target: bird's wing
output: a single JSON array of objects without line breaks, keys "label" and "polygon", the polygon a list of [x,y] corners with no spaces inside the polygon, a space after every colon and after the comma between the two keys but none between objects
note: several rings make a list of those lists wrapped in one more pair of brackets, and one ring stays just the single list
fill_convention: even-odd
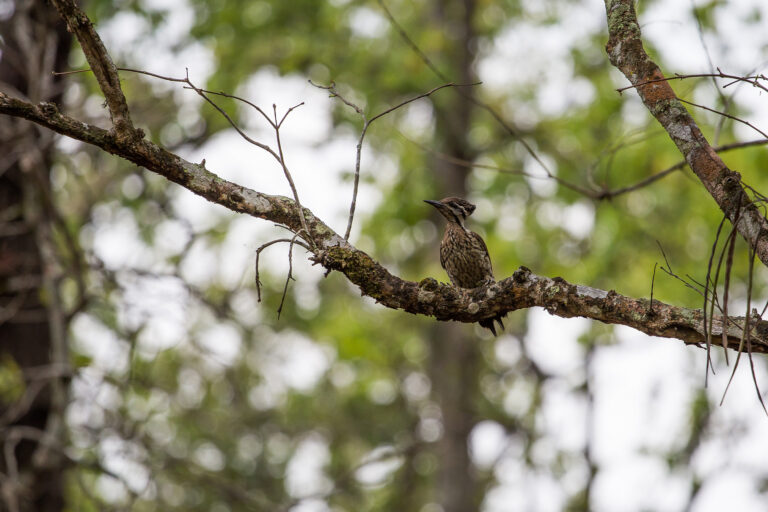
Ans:
[{"label": "bird's wing", "polygon": [[441,244],[440,249],[440,261],[442,268],[446,269],[446,262],[448,254],[448,251],[445,244]]},{"label": "bird's wing", "polygon": [[488,268],[491,275],[493,274],[491,261],[487,247],[484,241],[480,235],[472,231],[468,231],[469,234],[476,243],[477,245],[481,249],[484,254],[487,261]]}]

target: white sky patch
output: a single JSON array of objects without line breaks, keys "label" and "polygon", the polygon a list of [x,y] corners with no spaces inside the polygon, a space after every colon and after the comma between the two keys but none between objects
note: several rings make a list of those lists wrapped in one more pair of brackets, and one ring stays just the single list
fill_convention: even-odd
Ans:
[{"label": "white sky patch", "polygon": [[577,370],[581,367],[583,351],[575,339],[588,329],[590,320],[582,318],[562,318],[551,315],[541,308],[530,308],[528,315],[528,322],[529,326],[526,338],[526,343],[531,357],[541,366],[544,371],[558,375],[567,375]]},{"label": "white sky patch", "polygon": [[766,507],[766,501],[764,493],[760,493],[755,485],[754,478],[755,474],[747,470],[741,471],[730,471],[721,473],[706,481],[708,485],[704,486],[695,500],[692,508],[693,512],[720,512],[724,510],[732,510],[742,512],[764,512]]},{"label": "white sky patch", "polygon": [[485,420],[475,425],[470,433],[469,440],[469,448],[470,454],[473,464],[483,469],[489,469],[503,452],[507,444],[507,435],[504,428],[499,423],[489,420]]},{"label": "white sky patch", "polygon": [[592,384],[595,398],[595,439],[599,441],[594,448],[595,459],[606,464],[633,457],[640,449],[645,448],[661,451],[671,449],[670,442],[678,438],[676,434],[684,433],[688,417],[680,412],[689,410],[693,396],[689,383],[690,362],[683,347],[676,341],[666,343],[659,339],[650,339],[645,335],[628,327],[616,326],[616,334],[620,344],[601,348],[595,355],[593,372],[595,376]]},{"label": "white sky patch", "polygon": [[361,7],[353,10],[349,22],[349,26],[355,36],[367,38],[377,38],[382,36],[389,27],[388,20],[371,8],[365,7]]},{"label": "white sky patch", "polygon": [[[264,381],[263,386],[259,393],[273,394],[277,397],[289,388],[299,391],[309,392],[330,367],[335,359],[335,353],[327,348],[294,331],[287,331],[269,339],[260,340],[259,347],[248,356],[248,364],[262,375]],[[269,404],[275,398],[267,396],[256,396],[252,399]]]},{"label": "white sky patch", "polygon": [[[213,70],[211,51],[199,42],[187,42],[194,21],[194,11],[186,0],[143,0],[146,9],[165,12],[164,20],[156,28],[152,28],[141,16],[127,11],[120,12],[97,28],[117,67],[137,67],[142,70],[176,78],[185,78],[188,69],[190,79],[197,85],[202,85]],[[154,78],[150,81],[157,90],[181,90],[180,84],[167,82]],[[193,91],[180,92],[194,101],[201,101]],[[133,73],[121,72],[121,79],[132,79]],[[181,50],[173,50],[179,46],[184,46]]]},{"label": "white sky patch", "polygon": [[[584,449],[586,436],[586,415],[585,402],[582,398],[574,394],[572,387],[568,382],[559,379],[547,383],[541,413],[544,430],[549,438],[555,443],[558,449],[571,452],[576,452]],[[568,424],[568,428],[562,427]]]},{"label": "white sky patch", "polygon": [[572,236],[579,239],[584,239],[591,233],[594,226],[595,218],[594,205],[585,201],[570,204],[565,207],[562,222],[563,228]]},{"label": "white sky patch", "polygon": [[392,473],[402,464],[403,460],[402,456],[394,455],[394,449],[390,446],[383,446],[373,450],[361,460],[359,469],[355,473],[355,477],[361,484],[374,487],[383,485]]},{"label": "white sky patch", "polygon": [[[594,484],[593,504],[596,512],[628,512],[640,510],[656,510],[662,512],[672,512],[683,510],[688,498],[690,482],[687,477],[677,478],[669,473],[668,468],[664,460],[654,456],[637,455],[631,458],[606,464],[597,475]],[[731,510],[742,510],[735,508]]]},{"label": "white sky patch", "polygon": [[138,462],[144,456],[142,448],[135,444],[115,436],[111,436],[102,440],[99,445],[100,458],[104,467],[120,477],[122,483],[126,485],[135,492],[140,493],[144,491],[148,486],[150,482],[149,477],[149,472],[146,467]]},{"label": "white sky patch", "polygon": [[242,343],[241,335],[240,331],[230,324],[218,323],[205,328],[198,336],[198,343],[219,363],[229,366],[233,364],[240,354]]},{"label": "white sky patch", "polygon": [[331,457],[327,442],[320,436],[313,434],[304,439],[300,442],[287,466],[286,480],[285,485],[288,493],[295,498],[300,498],[328,492],[333,488],[333,484],[324,473],[324,468],[330,463]]},{"label": "white sky patch", "polygon": [[138,336],[137,353],[147,358],[152,358],[161,351],[175,346],[180,343],[185,339],[186,330],[184,324],[174,319],[157,315],[152,317],[147,320],[146,324]]},{"label": "white sky patch", "polygon": [[116,268],[125,266],[134,267],[148,267],[153,259],[153,255],[147,246],[140,240],[137,223],[134,214],[130,209],[121,207],[114,203],[109,204],[100,204],[94,208],[93,221],[93,248],[96,254],[108,268]]},{"label": "white sky patch", "polygon": [[551,197],[557,190],[558,186],[556,182],[548,176],[547,171],[555,175],[557,174],[556,162],[552,158],[545,154],[537,152],[538,157],[545,165],[547,170],[535,159],[530,155],[526,153],[524,157],[523,169],[526,173],[525,179],[533,193],[541,197]]},{"label": "white sky patch", "polygon": [[129,350],[128,343],[118,339],[114,331],[108,328],[95,318],[87,314],[78,314],[72,322],[72,329],[75,334],[73,338],[73,344],[76,350],[87,355],[92,358],[92,366],[104,372],[124,373],[128,367],[128,354]]}]

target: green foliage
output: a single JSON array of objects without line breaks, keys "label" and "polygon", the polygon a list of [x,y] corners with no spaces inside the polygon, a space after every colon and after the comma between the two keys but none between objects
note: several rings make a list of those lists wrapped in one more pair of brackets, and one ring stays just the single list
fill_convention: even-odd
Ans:
[{"label": "green foliage", "polygon": [[0,403],[8,404],[12,404],[23,396],[26,388],[23,376],[17,362],[7,355],[0,359]]}]

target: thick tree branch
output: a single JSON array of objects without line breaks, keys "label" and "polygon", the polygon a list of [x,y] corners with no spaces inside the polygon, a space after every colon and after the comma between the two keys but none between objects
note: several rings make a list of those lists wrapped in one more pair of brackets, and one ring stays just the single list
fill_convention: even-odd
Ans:
[{"label": "thick tree branch", "polygon": [[120,140],[129,141],[135,137],[135,131],[131,119],[126,99],[121,88],[118,72],[99,36],[86,14],[75,4],[74,0],[52,0],[52,3],[66,23],[68,31],[75,35],[96,78],[100,88],[105,96],[106,102],[116,134]]},{"label": "thick tree branch", "polygon": [[[0,113],[27,119],[69,137],[91,144],[163,176],[196,194],[236,212],[247,214],[283,225],[302,238],[309,236],[315,240],[317,249],[313,253],[313,259],[327,268],[341,272],[365,294],[387,307],[446,320],[473,323],[500,313],[537,306],[543,307],[552,314],[563,317],[581,316],[607,323],[627,325],[650,335],[677,338],[692,344],[704,344],[705,340],[702,311],[678,307],[654,301],[652,311],[647,300],[627,297],[616,293],[571,284],[559,278],[552,279],[535,275],[522,267],[512,276],[492,285],[472,290],[464,290],[427,278],[418,283],[399,279],[370,257],[347,242],[308,210],[303,209],[309,232],[305,234],[296,202],[288,197],[267,195],[225,180],[200,165],[189,162],[144,139],[129,143],[121,142],[114,133],[76,120],[59,112],[55,105],[48,103],[33,105],[0,93]],[[750,319],[753,352],[768,352],[768,322],[757,319]],[[729,347],[738,348],[743,320],[731,316],[726,334]],[[713,320],[713,335],[719,337],[723,328],[722,318],[716,316]]]},{"label": "thick tree branch", "polygon": [[768,222],[748,196],[743,188],[740,175],[727,167],[707,141],[689,113],[679,100],[658,66],[653,62],[644,50],[633,0],[605,0],[608,23],[609,37],[606,49],[612,64],[623,72],[636,89],[642,100],[651,113],[660,123],[683,155],[686,161],[729,220],[737,226],[738,231],[755,250],[760,260],[768,267]]}]

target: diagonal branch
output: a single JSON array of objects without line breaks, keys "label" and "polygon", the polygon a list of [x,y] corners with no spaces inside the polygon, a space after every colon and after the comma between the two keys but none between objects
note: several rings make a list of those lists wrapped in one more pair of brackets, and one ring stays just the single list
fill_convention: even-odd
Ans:
[{"label": "diagonal branch", "polygon": [[97,80],[99,86],[105,97],[115,131],[120,142],[129,142],[135,138],[135,132],[126,100],[121,87],[117,70],[93,25],[83,11],[76,5],[75,0],[51,0],[54,6],[66,23],[68,31],[75,35]]},{"label": "diagonal branch", "polygon": [[[674,306],[655,300],[651,311],[648,301],[566,282],[562,279],[538,276],[522,267],[512,276],[491,285],[471,290],[460,289],[428,278],[418,282],[406,281],[392,274],[367,254],[351,245],[307,209],[302,209],[309,235],[317,244],[312,248],[313,260],[330,270],[339,271],[365,294],[387,307],[438,319],[473,323],[505,312],[538,306],[557,316],[590,318],[606,323],[627,325],[650,335],[676,338],[690,344],[705,345],[706,337],[702,311]],[[293,199],[261,193],[221,178],[201,165],[189,162],[151,142],[141,139],[132,144],[120,144],[115,133],[83,123],[59,112],[55,105],[48,103],[34,105],[0,93],[0,113],[29,120],[62,134],[98,147],[158,174],[211,201],[234,211],[274,222],[297,234],[305,230],[298,205]],[[744,318],[730,317],[724,330],[722,316],[715,316],[706,325],[712,336],[724,336],[730,349],[739,346]],[[768,323],[756,317],[749,320],[752,351],[768,353]]]},{"label": "diagonal branch", "polygon": [[682,154],[690,167],[727,217],[750,246],[755,248],[756,256],[768,267],[768,222],[748,196],[741,182],[741,176],[727,167],[707,141],[689,113],[677,97],[660,69],[650,58],[644,50],[633,0],[605,0],[608,23],[609,37],[606,49],[612,64],[624,73],[635,88],[647,108],[667,132]]}]

